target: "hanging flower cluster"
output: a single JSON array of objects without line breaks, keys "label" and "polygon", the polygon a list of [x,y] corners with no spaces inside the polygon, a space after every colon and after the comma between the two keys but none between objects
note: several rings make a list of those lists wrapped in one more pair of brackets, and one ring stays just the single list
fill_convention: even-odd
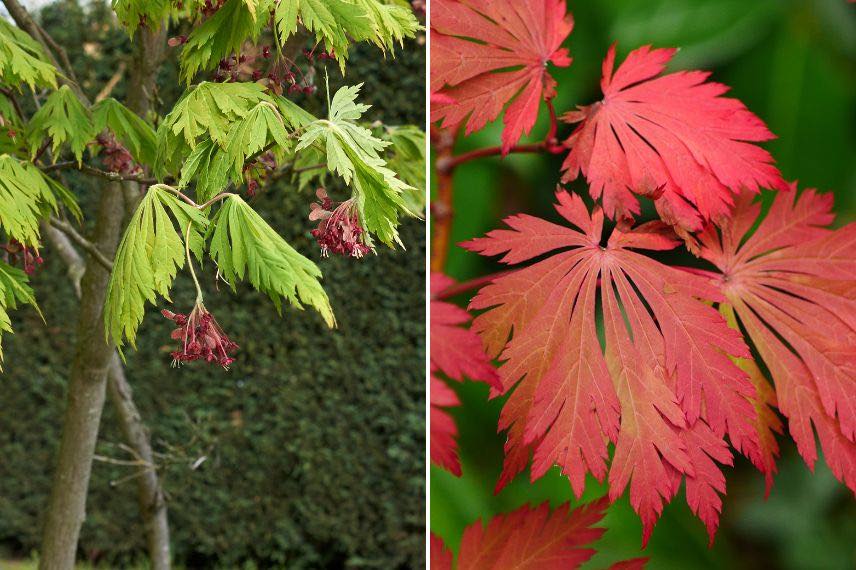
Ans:
[{"label": "hanging flower cluster", "polygon": [[23,265],[23,269],[28,275],[32,275],[38,266],[42,265],[43,259],[37,252],[16,240],[12,239],[6,244],[0,245],[0,250],[4,251],[6,260],[9,264],[14,265],[20,259]]},{"label": "hanging flower cluster", "polygon": [[142,174],[142,168],[136,163],[128,150],[120,143],[115,138],[111,133],[104,135],[98,135],[96,141],[101,147],[100,155],[104,166],[108,171],[131,176]]},{"label": "hanging flower cluster", "polygon": [[185,362],[190,362],[200,360],[210,363],[216,362],[226,370],[235,359],[231,355],[238,349],[238,345],[228,338],[212,315],[201,303],[197,303],[189,316],[182,314],[177,314],[165,309],[160,312],[164,317],[175,322],[178,327],[171,333],[171,338],[180,342],[179,349],[172,352],[173,366],[178,366]]},{"label": "hanging flower cluster", "polygon": [[321,249],[322,256],[327,257],[332,253],[339,255],[360,258],[374,250],[366,243],[366,234],[360,222],[355,202],[351,199],[338,203],[330,199],[324,188],[318,188],[316,195],[319,201],[311,203],[309,219],[320,223],[311,233],[318,243]]}]

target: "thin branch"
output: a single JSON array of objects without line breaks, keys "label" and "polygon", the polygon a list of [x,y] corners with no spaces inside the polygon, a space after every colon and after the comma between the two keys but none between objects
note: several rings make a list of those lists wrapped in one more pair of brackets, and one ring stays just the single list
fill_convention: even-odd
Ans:
[{"label": "thin branch", "polygon": [[140,184],[149,185],[158,183],[157,179],[140,175],[124,175],[119,173],[107,171],[94,167],[84,163],[80,163],[70,160],[58,162],[54,164],[40,167],[42,171],[46,173],[57,170],[71,169],[75,169],[87,174],[103,178],[113,182],[136,182]]},{"label": "thin branch", "polygon": [[128,466],[142,466],[153,469],[156,467],[150,463],[139,460],[122,460],[100,455],[94,455],[93,458],[94,460],[115,465]]},{"label": "thin branch", "polygon": [[448,252],[452,226],[453,210],[453,174],[452,169],[441,169],[439,164],[453,160],[453,149],[456,136],[453,132],[447,130],[437,131],[437,158],[436,162],[437,170],[437,195],[431,206],[432,229],[431,234],[431,270],[437,272],[444,272]]},{"label": "thin branch", "polygon": [[[498,146],[479,149],[451,157],[442,161],[438,159],[435,165],[439,173],[451,173],[454,169],[462,164],[481,158],[503,155],[502,147]],[[557,148],[548,145],[546,141],[529,144],[517,145],[511,148],[507,154],[539,153],[544,152],[548,152],[552,154],[557,154],[567,149],[563,147]]]},{"label": "thin branch", "polygon": [[65,263],[67,267],[67,273],[78,298],[81,296],[81,281],[86,269],[86,264],[84,260],[75,249],[73,244],[66,234],[52,226],[46,221],[41,221],[41,231],[47,238],[53,249]]},{"label": "thin branch", "polygon": [[10,89],[0,87],[0,92],[9,99],[12,104],[14,109],[21,120],[24,121],[25,119],[23,112],[18,102],[16,97],[14,96],[14,92]]},{"label": "thin branch", "polygon": [[293,168],[290,170],[294,173],[300,173],[313,170],[327,168],[327,163],[320,163],[316,164],[303,167]]},{"label": "thin branch", "polygon": [[109,97],[113,90],[122,78],[126,69],[126,64],[123,60],[119,65],[116,71],[96,96],[94,101],[97,103]]},{"label": "thin branch", "polygon": [[109,272],[113,270],[113,263],[91,242],[78,233],[74,226],[65,221],[51,216],[50,221],[51,225],[61,231],[80,247],[86,251],[101,265]]},{"label": "thin branch", "polygon": [[37,23],[35,25],[44,41],[59,57],[62,63],[64,73],[66,74],[68,78],[76,84],[78,84],[78,82],[71,63],[68,57],[66,50],[60,45]]}]

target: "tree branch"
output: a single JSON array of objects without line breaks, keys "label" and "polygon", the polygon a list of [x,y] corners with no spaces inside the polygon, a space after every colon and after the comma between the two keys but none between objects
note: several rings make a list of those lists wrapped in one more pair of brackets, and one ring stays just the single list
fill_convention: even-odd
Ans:
[{"label": "tree branch", "polygon": [[51,216],[50,221],[51,225],[65,234],[68,238],[90,254],[93,258],[109,272],[112,271],[113,263],[91,242],[78,233],[74,227],[65,221]]},{"label": "tree branch", "polygon": [[68,161],[63,161],[41,167],[40,168],[43,172],[47,173],[58,170],[75,169],[86,174],[103,178],[113,182],[136,182],[140,184],[149,185],[158,183],[157,179],[140,175],[123,175],[119,173],[107,171],[82,163],[78,164],[77,161],[70,160]]}]

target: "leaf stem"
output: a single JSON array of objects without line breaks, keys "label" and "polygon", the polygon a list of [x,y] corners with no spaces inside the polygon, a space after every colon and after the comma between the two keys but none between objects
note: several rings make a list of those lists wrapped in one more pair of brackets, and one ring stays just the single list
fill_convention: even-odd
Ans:
[{"label": "leaf stem", "polygon": [[113,268],[113,264],[101,250],[94,244],[82,236],[70,223],[52,216],[49,220],[50,225],[63,233],[72,241],[91,255],[93,259],[105,268],[110,273]]},{"label": "leaf stem", "polygon": [[203,295],[202,290],[193,266],[190,248],[190,234],[193,224],[190,220],[185,235],[185,249],[188,266],[197,292],[196,305],[203,305]]}]

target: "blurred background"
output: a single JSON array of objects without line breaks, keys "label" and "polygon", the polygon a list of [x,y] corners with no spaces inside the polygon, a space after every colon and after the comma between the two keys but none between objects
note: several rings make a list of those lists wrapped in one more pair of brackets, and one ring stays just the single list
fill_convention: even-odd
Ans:
[{"label": "blurred background", "polygon": [[[321,259],[308,217],[315,186],[300,190],[285,178],[259,193],[251,205],[298,250],[320,265],[339,326],[331,332],[316,314],[286,308],[280,318],[268,298],[241,284],[235,296],[225,287],[215,290],[212,267],[206,266],[206,305],[240,349],[230,371],[195,364],[171,370],[172,325],[151,306],[140,331],[138,351],[127,351],[127,375],[159,459],[169,510],[173,552],[178,568],[424,568],[425,454],[425,222],[408,218],[400,232],[406,250],[378,249],[378,255],[359,261],[340,258]],[[46,324],[31,309],[14,312],[15,335],[4,335],[4,372],[0,377],[0,569],[21,567],[38,546],[58,443],[67,374],[74,345],[77,303],[62,261],[45,248],[45,264],[32,278]],[[146,554],[133,468],[101,461],[94,463],[87,513],[80,544],[82,559],[104,568],[138,568]],[[354,50],[344,79],[335,65],[328,66],[332,89],[365,81],[360,100],[374,105],[365,118],[391,125],[424,125],[425,35],[385,59],[377,48],[362,46]],[[115,24],[108,2],[61,1],[45,5],[39,17],[45,28],[67,49],[85,90],[92,96],[104,86],[128,54],[128,35]],[[103,458],[129,460],[114,409],[107,403],[97,453]],[[159,111],[169,110],[182,91],[173,50],[158,82]],[[184,272],[173,289],[174,310],[191,307],[194,287]],[[68,176],[86,211],[92,211],[91,179]],[[317,95],[296,100],[314,113],[326,112],[322,81]],[[121,80],[111,94],[121,101],[126,89]],[[343,189],[330,184],[331,195]]]},{"label": "blurred background", "polygon": [[[835,194],[839,225],[856,219],[856,5],[843,0],[616,0],[605,2],[567,0],[577,24],[567,43],[575,62],[567,69],[550,68],[560,87],[554,104],[559,113],[599,100],[600,65],[610,43],[618,42],[618,62],[631,50],[645,44],[681,48],[670,69],[698,68],[713,71],[713,80],[732,86],[731,93],[759,115],[779,138],[767,145],[787,179]],[[666,508],[643,555],[651,557],[650,569],[710,568],[788,570],[856,568],[856,502],[844,486],[837,482],[821,459],[812,475],[787,437],[780,437],[779,473],[768,499],[764,499],[764,480],[744,458],[738,457],[734,468],[724,468],[728,486],[720,529],[711,549],[702,523],[691,514],[682,492]],[[450,410],[459,427],[463,474],[461,479],[433,466],[431,474],[431,529],[456,549],[464,527],[478,519],[513,510],[524,503],[575,501],[568,482],[556,469],[532,485],[526,471],[496,497],[492,492],[501,469],[503,436],[494,433],[503,400],[488,401],[484,384],[453,385],[464,405]],[[552,205],[562,157],[514,155],[504,159],[485,159],[461,165],[455,175],[453,242],[458,243],[494,229],[507,214],[525,212],[556,220]],[[612,562],[640,555],[641,525],[625,495],[610,508],[603,525],[608,529],[589,568],[604,568]],[[492,261],[453,246],[446,271],[460,281],[497,271]],[[458,143],[456,153],[499,144],[502,125],[496,123]],[[583,502],[605,494],[605,487],[590,478]],[[531,140],[542,140],[548,125],[544,108]],[[665,262],[696,263],[691,257],[675,253],[661,257]],[[572,129],[560,126],[560,135],[565,138]],[[585,186],[577,182],[574,188],[586,195]],[[642,218],[654,217],[650,207]]]}]

